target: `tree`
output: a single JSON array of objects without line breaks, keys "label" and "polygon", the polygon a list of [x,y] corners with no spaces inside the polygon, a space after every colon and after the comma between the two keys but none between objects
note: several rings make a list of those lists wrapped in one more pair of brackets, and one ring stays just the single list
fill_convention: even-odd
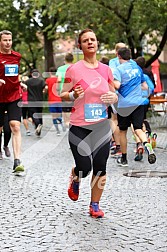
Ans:
[{"label": "tree", "polygon": [[[5,1],[1,0],[0,7],[0,14],[3,14],[4,20],[0,22],[1,27],[11,29],[14,35],[14,46],[22,51],[24,62],[30,68],[35,67],[42,55],[42,50],[44,53],[45,67],[45,71],[48,71],[49,67],[54,65],[54,49],[53,42],[59,38],[68,36],[75,37],[74,32],[78,32],[87,27],[92,28],[96,33],[100,42],[107,48],[114,48],[115,44],[116,43],[121,41],[129,45],[132,52],[132,57],[134,58],[142,54],[143,50],[143,43],[147,37],[148,45],[157,45],[157,50],[153,56],[151,56],[147,63],[148,66],[159,56],[167,40],[167,12],[166,10],[167,0],[108,0],[69,0],[17,0],[18,5],[16,9],[12,0]],[[58,28],[60,28],[60,32],[58,32]]]},{"label": "tree", "polygon": [[[27,16],[30,21],[30,26],[32,26],[36,29],[36,33],[38,33],[43,39],[44,54],[45,64],[45,71],[48,71],[50,66],[54,66],[54,59],[53,55],[54,55],[53,41],[55,41],[56,37],[56,30],[60,23],[65,21],[62,20],[66,20],[66,16],[61,15],[61,18],[59,14],[61,11],[61,5],[65,2],[57,0],[55,1],[48,0],[50,1],[44,0],[41,1],[37,0],[18,0],[18,1],[22,6],[23,11],[22,12],[22,16],[21,14],[22,19],[27,19]],[[54,10],[54,13],[51,11],[53,6]]]},{"label": "tree", "polygon": [[106,10],[107,16],[103,13],[105,17],[108,24],[104,31],[110,31],[108,25],[113,28],[113,32],[119,36],[115,36],[116,41],[122,41],[126,42],[129,46],[131,50],[133,59],[141,55],[143,50],[142,43],[146,36],[149,35],[149,39],[148,43],[152,45],[153,44],[157,45],[157,50],[153,56],[147,61],[147,66],[151,64],[154,60],[158,58],[167,40],[167,10],[166,12],[167,0],[128,0],[116,0],[110,1],[96,0],[98,1],[92,0],[95,4],[95,2]]},{"label": "tree", "polygon": [[19,11],[14,7],[13,2],[12,0],[4,1],[6,0],[1,0],[0,3],[0,18],[1,16],[0,23],[0,30],[8,30],[12,31],[14,38],[13,44],[15,45],[16,43],[17,38],[18,24],[19,15]]},{"label": "tree", "polygon": [[[132,53],[132,57],[135,58],[143,54],[143,42],[146,38],[146,36],[149,36],[149,40],[147,39],[148,44],[153,45],[154,43],[157,47],[157,50],[147,63],[149,65],[159,56],[166,42],[167,38],[167,13],[166,9],[167,1],[165,0],[114,0],[110,1],[102,0],[75,0],[75,3],[71,0],[68,5],[69,6],[68,17],[68,30],[74,29],[78,30],[87,27],[93,28],[100,39],[108,48],[114,48],[115,43],[120,41],[124,42],[129,45]],[[89,8],[89,11],[85,11]]]},{"label": "tree", "polygon": [[14,5],[14,1],[10,0],[6,1],[2,0],[0,3],[0,15],[3,16],[3,20],[0,21],[0,29],[2,30],[6,29],[12,31],[13,37],[13,49],[20,52],[22,55],[21,67],[20,68],[21,73],[25,71],[26,70],[31,70],[32,68],[36,68],[37,64],[37,61],[39,57],[39,54],[41,54],[42,46],[39,42],[39,38],[36,34],[36,31],[32,25],[31,27],[30,18],[31,17],[22,18],[21,16],[22,10],[25,6],[20,3],[20,6],[18,6]]}]

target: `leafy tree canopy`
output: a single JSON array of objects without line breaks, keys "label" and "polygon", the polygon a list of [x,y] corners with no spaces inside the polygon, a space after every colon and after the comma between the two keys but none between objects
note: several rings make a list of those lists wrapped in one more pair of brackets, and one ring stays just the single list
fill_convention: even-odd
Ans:
[{"label": "leafy tree canopy", "polygon": [[147,43],[150,45],[157,45],[157,50],[153,56],[148,60],[147,64],[150,65],[160,54],[167,40],[167,0],[108,0],[56,0],[17,0],[17,9],[12,0],[1,0],[0,5],[0,13],[4,18],[0,22],[0,28],[12,30],[14,37],[14,46],[22,51],[27,65],[29,61],[34,67],[39,57],[41,57],[41,50],[43,50],[45,61],[45,71],[54,63],[53,58],[54,50],[52,42],[60,37],[64,37],[68,35],[74,37],[77,32],[87,27],[92,28],[95,32],[101,44],[106,48],[113,49],[116,43],[121,41],[129,45],[131,49],[133,58],[134,58],[142,54],[142,47],[147,35]]}]

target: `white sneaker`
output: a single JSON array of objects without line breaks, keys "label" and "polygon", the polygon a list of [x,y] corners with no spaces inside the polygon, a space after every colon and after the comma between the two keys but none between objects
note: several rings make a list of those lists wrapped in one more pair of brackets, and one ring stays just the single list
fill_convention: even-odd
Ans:
[{"label": "white sneaker", "polygon": [[60,131],[57,131],[57,136],[60,136]]},{"label": "white sneaker", "polygon": [[35,132],[36,135],[39,136],[41,135],[41,132],[43,125],[39,124],[36,129]]},{"label": "white sneaker", "polygon": [[31,133],[28,129],[26,132],[26,136],[31,136]]}]

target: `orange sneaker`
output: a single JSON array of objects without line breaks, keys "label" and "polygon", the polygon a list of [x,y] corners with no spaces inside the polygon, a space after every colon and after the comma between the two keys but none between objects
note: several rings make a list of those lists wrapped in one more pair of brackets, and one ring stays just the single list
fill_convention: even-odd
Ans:
[{"label": "orange sneaker", "polygon": [[155,132],[152,136],[152,140],[151,144],[153,149],[156,148],[156,144],[157,134]]},{"label": "orange sneaker", "polygon": [[72,174],[71,174],[69,179],[70,179],[69,183],[68,194],[69,198],[74,201],[77,201],[79,197],[79,182],[74,181],[73,178]]},{"label": "orange sneaker", "polygon": [[99,203],[95,202],[91,202],[89,210],[89,215],[90,213],[91,217],[96,218],[100,218],[104,217],[104,212],[100,209],[99,208]]}]

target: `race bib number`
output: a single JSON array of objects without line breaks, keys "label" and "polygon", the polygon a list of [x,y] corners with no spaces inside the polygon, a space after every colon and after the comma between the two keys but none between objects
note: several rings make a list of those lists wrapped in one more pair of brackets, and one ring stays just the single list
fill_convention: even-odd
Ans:
[{"label": "race bib number", "polygon": [[5,67],[5,76],[18,76],[19,69],[17,64],[6,64]]},{"label": "race bib number", "polygon": [[90,122],[95,122],[108,117],[106,107],[104,104],[85,104],[84,108],[85,120],[85,121]]}]

